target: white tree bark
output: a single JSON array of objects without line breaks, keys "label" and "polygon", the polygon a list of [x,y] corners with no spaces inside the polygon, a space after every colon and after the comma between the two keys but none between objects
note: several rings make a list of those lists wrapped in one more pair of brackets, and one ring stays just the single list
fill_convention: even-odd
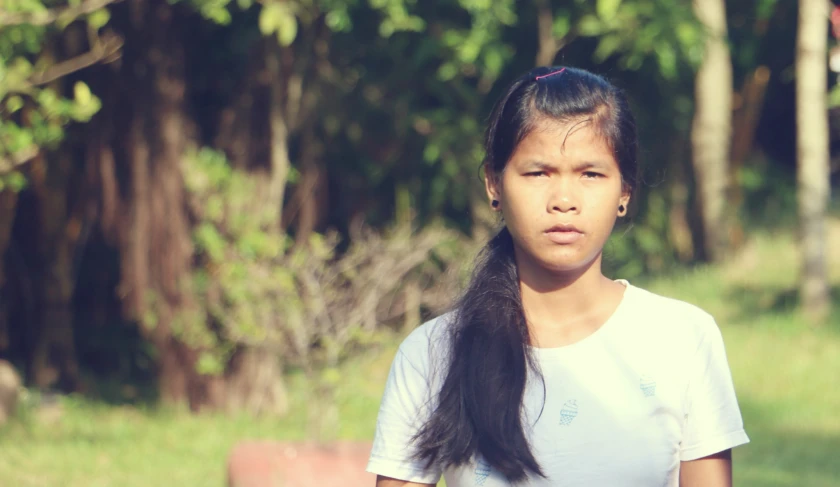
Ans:
[{"label": "white tree bark", "polygon": [[825,247],[826,237],[826,215],[830,192],[829,179],[829,140],[827,98],[827,37],[828,3],[824,0],[800,0],[796,60],[797,146],[797,187],[800,228],[800,243],[802,263],[800,289],[801,302],[805,311],[812,319],[819,320],[828,316],[830,304]]},{"label": "white tree bark", "polygon": [[691,135],[694,167],[701,210],[704,240],[704,253],[707,260],[718,261],[722,258],[728,246],[727,218],[724,212],[729,181],[728,172],[731,137],[732,71],[730,55],[727,43],[727,26],[724,0],[692,0],[694,13],[706,28],[708,35],[704,60],[696,76],[695,95],[696,106]]}]

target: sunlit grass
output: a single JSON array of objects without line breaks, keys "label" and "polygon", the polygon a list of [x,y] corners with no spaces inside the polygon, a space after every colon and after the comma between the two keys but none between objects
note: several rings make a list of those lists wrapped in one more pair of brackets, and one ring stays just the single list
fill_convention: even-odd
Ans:
[{"label": "sunlit grass", "polygon": [[[271,418],[229,417],[206,414],[194,416],[179,412],[156,409],[110,406],[74,397],[62,399],[60,417],[56,419],[38,419],[32,413],[0,430],[0,486],[30,487],[156,486],[224,486],[225,460],[234,443],[241,439],[268,439],[305,440],[313,430],[309,421],[314,404],[307,391],[305,379],[298,374],[290,378],[289,391],[292,408],[288,415],[280,419]],[[339,424],[333,435],[343,439],[372,439],[381,391],[395,344],[384,351],[354,360],[343,368],[344,379],[335,394],[340,414]]]},{"label": "sunlit grass", "polygon": [[[840,485],[840,465],[835,461],[840,448],[840,390],[836,383],[840,364],[840,318],[835,314],[829,321],[818,326],[808,325],[796,310],[797,261],[791,235],[757,235],[733,260],[716,267],[701,267],[650,280],[637,280],[634,284],[699,305],[714,315],[721,327],[751,443],[735,451],[736,485],[746,487],[804,486],[825,487]],[[109,406],[72,397],[61,401],[62,415],[52,419],[24,410],[23,417],[0,431],[0,485],[17,487],[178,486],[224,486],[225,457],[238,439],[265,438],[299,440],[312,433],[308,425],[313,405],[302,375],[290,377],[291,412],[282,419],[191,415],[154,409]],[[397,340],[381,349],[344,365],[337,394],[338,422],[329,430],[344,439],[372,439],[378,402]],[[833,223],[831,274],[836,293],[840,286],[840,225]]]}]

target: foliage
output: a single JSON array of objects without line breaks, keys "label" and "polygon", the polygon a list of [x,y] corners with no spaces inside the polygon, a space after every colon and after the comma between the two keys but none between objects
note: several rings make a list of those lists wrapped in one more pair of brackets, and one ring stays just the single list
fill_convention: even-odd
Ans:
[{"label": "foliage", "polygon": [[596,62],[602,62],[612,55],[620,55],[623,68],[634,71],[641,69],[646,58],[653,56],[661,73],[667,79],[676,79],[681,64],[698,65],[702,59],[704,34],[692,12],[682,0],[596,0],[594,12],[585,14],[580,20],[577,28],[581,35],[598,38],[598,44],[594,54]]},{"label": "foliage", "polygon": [[[399,293],[413,283],[430,290],[421,305],[439,310],[446,305],[446,294],[430,288],[441,287],[446,263],[453,258],[447,251],[447,242],[453,238],[443,229],[429,228],[416,233],[404,228],[396,228],[385,235],[363,229],[354,232],[349,248],[340,254],[336,252],[338,236],[313,234],[306,245],[292,245],[292,240],[260,213],[265,206],[253,196],[260,193],[257,178],[243,171],[232,169],[220,153],[204,148],[185,156],[183,170],[191,209],[196,220],[194,238],[199,265],[194,272],[193,283],[202,307],[220,330],[216,335],[199,314],[179,335],[206,352],[201,366],[206,373],[221,373],[231,349],[243,346],[271,349],[288,364],[300,366],[309,371],[335,365],[349,350],[376,340],[382,323],[392,322],[409,312]],[[429,260],[434,258],[443,259],[438,266]]]},{"label": "foliage", "polygon": [[[317,0],[281,1],[179,0],[213,23],[233,29],[237,10],[257,10],[256,23],[235,26],[277,38],[279,44],[295,51],[301,60],[311,56],[301,38],[324,22],[331,31],[332,75],[317,81],[322,86],[321,102],[329,108],[319,120],[325,135],[326,163],[336,180],[363,180],[370,190],[384,196],[367,210],[367,218],[377,226],[413,215],[421,226],[442,216],[466,232],[473,224],[474,205],[483,200],[478,170],[482,155],[482,124],[498,81],[505,81],[512,69],[528,69],[513,55],[529,47],[522,42],[532,30],[532,8],[523,8],[511,0],[492,2],[477,0],[436,0],[428,3],[409,0]],[[702,36],[689,10],[672,5],[673,0],[604,0],[554,6],[554,34],[558,39],[591,36],[599,41],[592,58],[598,64],[616,55],[623,70],[647,70],[646,59],[655,58],[662,78],[673,78],[678,70],[695,64]],[[3,118],[10,146],[18,155],[21,148],[53,147],[61,136],[61,128],[71,120],[86,120],[98,107],[98,100],[80,85],[72,106],[66,103],[52,109],[59,95],[32,102],[52,104],[43,110],[52,115],[49,131],[29,126],[21,128]],[[46,41],[59,35],[67,20],[47,26],[22,25],[18,28],[37,34],[29,42],[9,44],[18,49],[28,45],[30,57],[43,52]],[[86,30],[101,33],[109,20],[106,9],[88,14]],[[12,106],[20,105],[20,97],[9,97]],[[405,90],[404,86],[418,86],[422,88]],[[30,125],[46,117],[35,117]]]},{"label": "foliage", "polygon": [[18,170],[20,166],[35,157],[42,148],[55,149],[64,137],[64,127],[72,121],[86,122],[99,110],[101,103],[84,82],[76,80],[69,94],[55,80],[91,61],[83,57],[67,60],[56,60],[55,41],[61,39],[69,25],[76,22],[90,35],[92,52],[99,49],[98,56],[104,58],[112,54],[119,44],[112,39],[99,39],[99,32],[109,21],[109,13],[103,8],[110,0],[94,0],[56,4],[37,0],[11,0],[4,3],[0,15],[0,190],[7,185],[14,190],[22,189],[24,181]]}]

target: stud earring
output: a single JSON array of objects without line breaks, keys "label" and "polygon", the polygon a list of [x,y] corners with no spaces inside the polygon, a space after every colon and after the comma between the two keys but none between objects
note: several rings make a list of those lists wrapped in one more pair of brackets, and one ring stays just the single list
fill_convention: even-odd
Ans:
[{"label": "stud earring", "polygon": [[619,212],[623,214],[625,211],[625,206],[622,204],[620,204],[618,210],[619,208]]},{"label": "stud earring", "polygon": [[494,199],[491,203],[491,206],[495,209],[499,207],[499,201]]}]

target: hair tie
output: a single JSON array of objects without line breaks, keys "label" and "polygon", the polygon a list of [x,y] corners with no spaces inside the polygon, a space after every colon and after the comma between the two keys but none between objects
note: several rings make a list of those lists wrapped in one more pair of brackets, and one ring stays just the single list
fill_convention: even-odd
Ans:
[{"label": "hair tie", "polygon": [[561,68],[561,69],[554,71],[544,75],[538,76],[535,79],[535,81],[545,78],[555,75],[560,74],[565,71],[566,68]]}]

